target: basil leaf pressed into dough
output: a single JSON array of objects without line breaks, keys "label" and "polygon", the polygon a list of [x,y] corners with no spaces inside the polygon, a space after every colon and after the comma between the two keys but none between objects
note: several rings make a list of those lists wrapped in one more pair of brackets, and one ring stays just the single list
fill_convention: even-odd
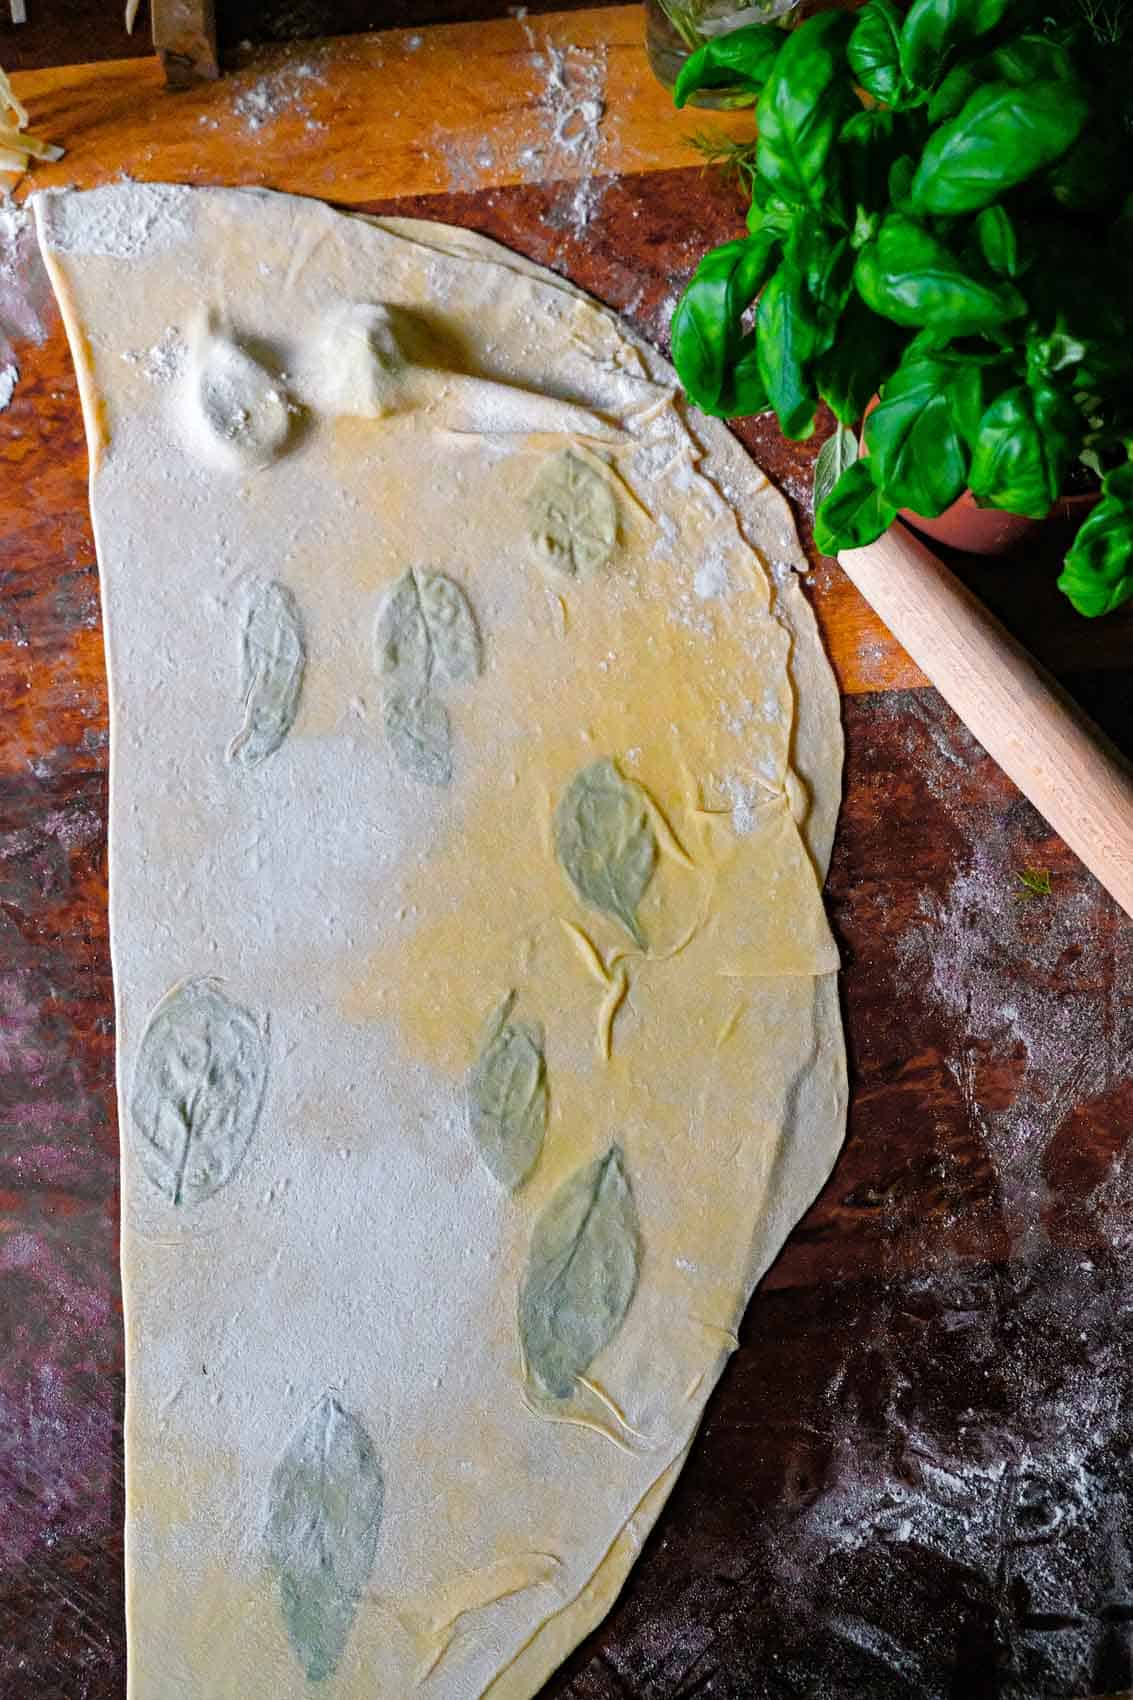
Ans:
[{"label": "basil leaf pressed into dough", "polygon": [[582,902],[617,919],[643,951],[648,947],[637,917],[637,909],[652,876],[657,856],[657,844],[641,788],[624,779],[611,760],[604,758],[583,769],[568,786],[554,814],[554,845],[560,865]]},{"label": "basil leaf pressed into dough", "polygon": [[448,576],[411,570],[400,576],[387,595],[377,621],[378,668],[391,684],[384,711],[385,730],[396,760],[405,772],[429,785],[444,786],[451,782],[453,770],[451,721],[446,708],[434,692],[437,679],[456,685],[477,677],[481,669],[482,654],[479,630],[464,591]]},{"label": "basil leaf pressed into dough", "polygon": [[277,581],[258,584],[249,603],[242,634],[242,692],[244,724],[228,749],[228,758],[248,766],[256,765],[279,748],[295,720],[304,678],[306,654],[299,611],[291,591]]},{"label": "basil leaf pressed into dough", "polygon": [[540,1024],[515,1022],[509,1019],[516,1000],[513,991],[492,1017],[485,1034],[483,1047],[467,1082],[471,1130],[487,1168],[507,1191],[514,1191],[527,1179],[539,1159],[545,1136],[548,1113],[548,1093],[543,1030]]},{"label": "basil leaf pressed into dough", "polygon": [[608,561],[616,544],[618,525],[617,503],[607,480],[574,448],[566,446],[543,463],[535,479],[530,499],[531,535],[539,558],[568,577],[584,579],[599,571]]},{"label": "basil leaf pressed into dough", "polygon": [[268,1061],[266,1034],[250,1013],[226,998],[214,979],[201,978],[186,981],[165,998],[151,1015],[140,1044],[131,1084],[130,1117],[143,1167],[150,1180],[174,1204],[201,1202],[226,1185],[237,1171],[256,1128],[266,1085]]},{"label": "basil leaf pressed into dough", "polygon": [[397,691],[388,698],[385,707],[385,731],[396,760],[407,774],[430,785],[445,786],[451,781],[453,771],[451,723],[447,710],[437,697],[428,693],[413,695]]},{"label": "basil leaf pressed into dough", "polygon": [[282,1615],[292,1647],[309,1681],[321,1681],[333,1674],[345,1649],[361,1599],[373,1567],[383,1507],[384,1480],[373,1443],[361,1422],[327,1394],[284,1452],[272,1475],[266,1531],[267,1554],[278,1573]]},{"label": "basil leaf pressed into dough", "polygon": [[526,1275],[519,1301],[519,1331],[528,1372],[547,1393],[559,1399],[571,1394],[575,1381],[618,1331],[635,1293],[640,1261],[640,1233],[638,1217],[620,1146],[613,1144],[605,1155],[570,1177],[551,1198],[534,1226]]},{"label": "basil leaf pressed into dough", "polygon": [[379,670],[392,678],[403,691],[420,694],[431,686],[435,673],[450,683],[462,683],[477,677],[481,669],[481,641],[475,618],[463,589],[446,575],[409,569],[397,580],[386,597],[379,615],[377,635]]}]

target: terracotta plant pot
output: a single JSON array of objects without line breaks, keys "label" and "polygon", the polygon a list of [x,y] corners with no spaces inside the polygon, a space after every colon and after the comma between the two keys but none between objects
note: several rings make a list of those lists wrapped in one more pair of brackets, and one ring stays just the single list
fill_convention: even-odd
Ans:
[{"label": "terracotta plant pot", "polygon": [[[1059,499],[1044,519],[1038,519],[998,509],[980,508],[970,490],[965,490],[955,502],[936,517],[924,517],[910,510],[901,510],[900,517],[922,535],[949,547],[975,554],[992,556],[1010,553],[1036,530],[1052,520],[1080,525],[1100,499],[1100,491],[1066,496]],[[876,395],[866,407],[865,418],[877,407],[880,398]],[[865,455],[864,420],[860,452]]]}]

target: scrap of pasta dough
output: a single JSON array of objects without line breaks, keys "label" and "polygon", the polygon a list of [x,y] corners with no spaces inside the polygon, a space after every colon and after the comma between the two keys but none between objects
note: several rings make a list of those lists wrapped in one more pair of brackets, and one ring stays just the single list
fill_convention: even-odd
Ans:
[{"label": "scrap of pasta dough", "polygon": [[278,194],[128,183],[35,197],[38,230],[77,360],[89,448],[112,701],[111,896],[123,1158],[129,1675],[131,1700],[295,1700],[302,1696],[525,1700],[609,1607],[679,1472],[754,1285],[829,1172],[844,1130],[845,1084],[834,947],[820,896],[840,795],[841,737],[836,689],[793,569],[803,564],[786,503],[723,428],[688,411],[666,362],[565,281],[468,232],[420,222],[363,218]]}]

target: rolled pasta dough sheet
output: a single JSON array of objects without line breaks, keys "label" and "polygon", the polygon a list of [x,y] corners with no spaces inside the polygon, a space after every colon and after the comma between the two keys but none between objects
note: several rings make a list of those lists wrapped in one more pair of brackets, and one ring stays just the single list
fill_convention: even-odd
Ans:
[{"label": "rolled pasta dough sheet", "polygon": [[111,907],[123,1160],[129,1677],[131,1700],[406,1696],[523,1700],[607,1610],[679,1471],[754,1285],[827,1175],[844,1132],[845,1082],[834,947],[820,896],[841,790],[838,696],[794,568],[804,565],[786,503],[721,426],[688,410],[667,364],[576,288],[480,237],[420,221],[364,219],[281,194],[127,183],[35,197],[38,230],[80,371],[111,686]]}]

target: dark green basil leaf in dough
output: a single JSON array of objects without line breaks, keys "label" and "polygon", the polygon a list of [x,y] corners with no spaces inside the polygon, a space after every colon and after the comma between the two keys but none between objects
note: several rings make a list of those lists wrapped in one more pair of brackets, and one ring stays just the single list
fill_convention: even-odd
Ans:
[{"label": "dark green basil leaf in dough", "polygon": [[453,772],[451,723],[447,710],[437,697],[427,692],[415,695],[395,691],[385,702],[385,731],[396,760],[405,773],[427,784],[443,787],[451,782]]},{"label": "dark green basil leaf in dough", "polygon": [[512,1192],[525,1181],[537,1163],[544,1142],[548,1115],[548,1092],[543,1030],[539,1024],[510,1021],[515,1002],[513,991],[495,1013],[486,1030],[482,1050],[469,1076],[468,1099],[471,1129],[484,1162],[498,1182]]},{"label": "dark green basil leaf in dough", "polygon": [[641,1252],[639,1220],[620,1147],[615,1144],[599,1159],[578,1171],[555,1192],[535,1224],[526,1274],[519,1301],[519,1330],[528,1373],[547,1394],[560,1399],[571,1394],[576,1379],[617,1333],[631,1303],[637,1283]]},{"label": "dark green basil leaf in dough", "polygon": [[313,1682],[332,1676],[341,1659],[374,1564],[384,1498],[384,1480],[374,1446],[362,1423],[327,1394],[284,1452],[272,1476],[266,1534],[268,1555],[279,1576],[281,1610],[292,1648],[308,1679]]},{"label": "dark green basil leaf in dough", "polygon": [[559,864],[582,901],[619,921],[641,949],[648,948],[637,917],[637,909],[653,874],[658,848],[641,788],[624,779],[610,759],[601,759],[581,771],[569,785],[554,814],[554,842]]},{"label": "dark green basil leaf in dough", "polygon": [[294,596],[283,584],[273,581],[256,586],[249,604],[242,633],[241,678],[244,724],[228,749],[228,758],[248,766],[256,765],[279,748],[295,720],[302,687],[306,657],[301,621]]}]

